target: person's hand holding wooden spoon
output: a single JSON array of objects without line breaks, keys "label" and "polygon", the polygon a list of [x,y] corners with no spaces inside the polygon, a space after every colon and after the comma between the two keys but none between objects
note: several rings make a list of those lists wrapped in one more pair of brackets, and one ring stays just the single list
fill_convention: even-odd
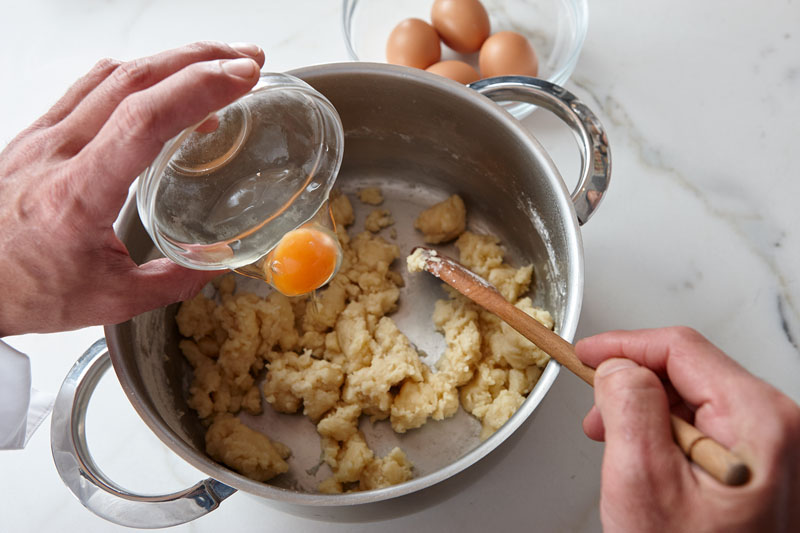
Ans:
[{"label": "person's hand holding wooden spoon", "polygon": [[615,331],[584,339],[574,347],[509,303],[489,284],[451,259],[424,248],[417,248],[418,268],[431,273],[477,303],[493,312],[595,388],[595,405],[584,420],[584,432],[592,439],[606,441],[602,471],[601,516],[605,531],[800,531],[800,425],[800,408],[791,399],[749,373],[695,331],[688,328],[669,328],[629,332]]}]

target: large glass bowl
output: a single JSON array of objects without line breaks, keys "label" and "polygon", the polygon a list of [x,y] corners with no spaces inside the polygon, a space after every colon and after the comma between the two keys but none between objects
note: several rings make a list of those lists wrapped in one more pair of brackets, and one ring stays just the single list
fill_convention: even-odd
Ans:
[{"label": "large glass bowl", "polygon": [[[588,0],[481,0],[490,17],[492,33],[508,30],[519,32],[529,39],[539,58],[539,77],[558,85],[564,85],[574,70],[586,35],[588,23]],[[357,61],[386,62],[385,49],[387,39],[392,30],[401,20],[411,17],[420,18],[429,22],[433,0],[343,0],[343,14],[342,19],[345,42],[350,57]],[[477,54],[467,56],[457,53],[442,44],[442,59],[461,59],[477,67]],[[523,118],[535,108],[531,104],[507,104],[506,109],[518,118]]]}]

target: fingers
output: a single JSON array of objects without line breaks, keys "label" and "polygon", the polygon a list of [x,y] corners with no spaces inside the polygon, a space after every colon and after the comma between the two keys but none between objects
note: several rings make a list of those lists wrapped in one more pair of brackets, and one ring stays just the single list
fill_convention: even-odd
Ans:
[{"label": "fingers", "polygon": [[727,396],[730,391],[730,380],[739,380],[750,376],[747,372],[697,332],[689,328],[676,327],[650,330],[630,331],[613,331],[582,340],[576,344],[576,352],[579,358],[587,364],[596,367],[603,361],[612,357],[625,357],[651,369],[664,379],[668,377],[682,398],[698,407],[714,397]]},{"label": "fingers", "polygon": [[[79,102],[113,72],[120,62],[112,59],[103,59],[96,64],[90,72],[75,82],[59,100],[43,115],[13,139],[2,151],[3,156],[8,153],[17,146],[27,141],[32,141],[33,134],[55,125],[71,112]],[[0,160],[7,165],[8,170],[15,168],[14,162],[9,161],[9,157],[2,157]],[[41,158],[42,148],[32,150],[37,158]],[[33,141],[38,147],[42,145]],[[55,141],[61,143],[64,139]]]},{"label": "fingers", "polygon": [[584,418],[582,426],[585,434],[591,439],[600,442],[605,440],[605,430],[600,412],[595,405],[590,410]]},{"label": "fingers", "polygon": [[[584,418],[582,426],[585,433],[590,439],[597,441],[605,441],[605,430],[600,412],[594,404]],[[693,411],[676,392],[669,382],[663,383],[671,413],[691,423],[694,417]]]},{"label": "fingers", "polygon": [[[637,362],[668,378],[677,393],[685,402],[694,407],[693,422],[696,427],[736,453],[744,454],[755,467],[767,461],[769,449],[764,442],[777,442],[782,439],[783,421],[776,415],[775,406],[782,401],[783,396],[777,390],[751,375],[698,333],[688,328],[665,328],[667,329],[624,332],[611,332],[583,340],[576,345],[576,353],[587,364],[596,365],[612,357],[625,357]],[[684,405],[683,409],[674,411],[689,421],[692,414]],[[605,437],[608,438],[606,417]]]},{"label": "fingers", "polygon": [[[255,61],[246,57],[233,60],[210,61],[192,64],[150,88],[132,94],[120,103],[97,135],[70,163],[85,172],[74,172],[76,183],[75,188],[82,191],[82,199],[92,222],[107,226],[124,203],[130,183],[145,169],[161,150],[165,142],[187,127],[199,122],[210,113],[223,107],[246,93],[259,79],[259,64]],[[85,183],[84,175],[99,176],[93,183]]]},{"label": "fingers", "polygon": [[183,301],[193,298],[207,283],[221,273],[217,271],[202,271],[187,269],[176,264],[167,259],[155,259],[132,270],[126,280],[120,283],[121,296],[118,301],[123,307],[118,310],[115,317],[115,322],[120,322],[147,311],[169,305],[176,302]]},{"label": "fingers", "polygon": [[[96,83],[90,92],[83,87],[70,98],[68,103],[81,98],[73,105],[74,109],[59,127],[59,134],[63,139],[62,150],[70,155],[76,153],[95,136],[121,102],[130,95],[153,86],[175,73],[194,63],[222,59],[250,58],[257,61],[260,67],[264,62],[264,53],[258,46],[247,44],[238,44],[230,45],[212,42],[201,42],[159,53],[153,56],[122,63],[107,72],[101,83]],[[69,107],[65,102],[64,109]]]},{"label": "fingers", "polygon": [[85,97],[112,74],[121,63],[120,61],[106,58],[98,61],[90,71],[84,76],[75,82],[59,100],[52,106],[50,110],[41,117],[32,126],[36,128],[49,127],[59,122],[70,113],[74,110]]},{"label": "fingers", "polygon": [[[610,359],[598,366],[595,378],[595,404],[600,416],[606,445],[604,454],[603,473],[604,479],[609,476],[628,484],[644,483],[661,479],[677,479],[676,473],[688,472],[689,466],[681,451],[673,441],[670,423],[670,412],[666,393],[658,377],[651,371],[627,359]],[[590,412],[590,432],[598,431],[598,422]]]}]

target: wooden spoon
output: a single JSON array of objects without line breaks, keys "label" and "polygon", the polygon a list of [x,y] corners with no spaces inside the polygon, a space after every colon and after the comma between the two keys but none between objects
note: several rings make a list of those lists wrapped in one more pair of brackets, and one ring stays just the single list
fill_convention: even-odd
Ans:
[{"label": "wooden spoon", "polygon": [[[437,277],[474,302],[495,314],[561,364],[593,387],[595,370],[582,362],[575,354],[574,346],[521,310],[510,303],[488,282],[451,258],[441,255],[436,250],[416,246],[408,260],[409,271],[426,271]],[[687,456],[721,483],[734,486],[746,483],[750,477],[749,467],[729,450],[679,417],[671,414],[671,424],[675,441]]]}]

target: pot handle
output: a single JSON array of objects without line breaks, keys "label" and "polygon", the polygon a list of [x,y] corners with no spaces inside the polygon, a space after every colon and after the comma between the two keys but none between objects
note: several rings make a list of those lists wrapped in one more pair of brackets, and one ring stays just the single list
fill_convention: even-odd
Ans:
[{"label": "pot handle", "polygon": [[77,361],[67,375],[55,400],[51,428],[51,445],[54,463],[63,481],[84,506],[97,515],[116,524],[138,528],[161,528],[185,523],[205,515],[217,508],[222,501],[237,490],[211,478],[204,480],[185,490],[166,495],[147,496],[130,493],[107,478],[95,464],[88,450],[85,431],[85,419],[88,402],[101,377],[110,366],[110,357],[106,348],[105,339],[100,339],[91,346]]},{"label": "pot handle", "polygon": [[573,95],[562,87],[537,78],[522,76],[503,76],[480,80],[468,86],[496,102],[512,101],[530,103],[549,110],[565,122],[573,131],[581,148],[582,169],[580,179],[571,195],[579,223],[583,225],[587,222],[597,208],[604,195],[610,181],[611,159],[606,132],[595,114]]}]

